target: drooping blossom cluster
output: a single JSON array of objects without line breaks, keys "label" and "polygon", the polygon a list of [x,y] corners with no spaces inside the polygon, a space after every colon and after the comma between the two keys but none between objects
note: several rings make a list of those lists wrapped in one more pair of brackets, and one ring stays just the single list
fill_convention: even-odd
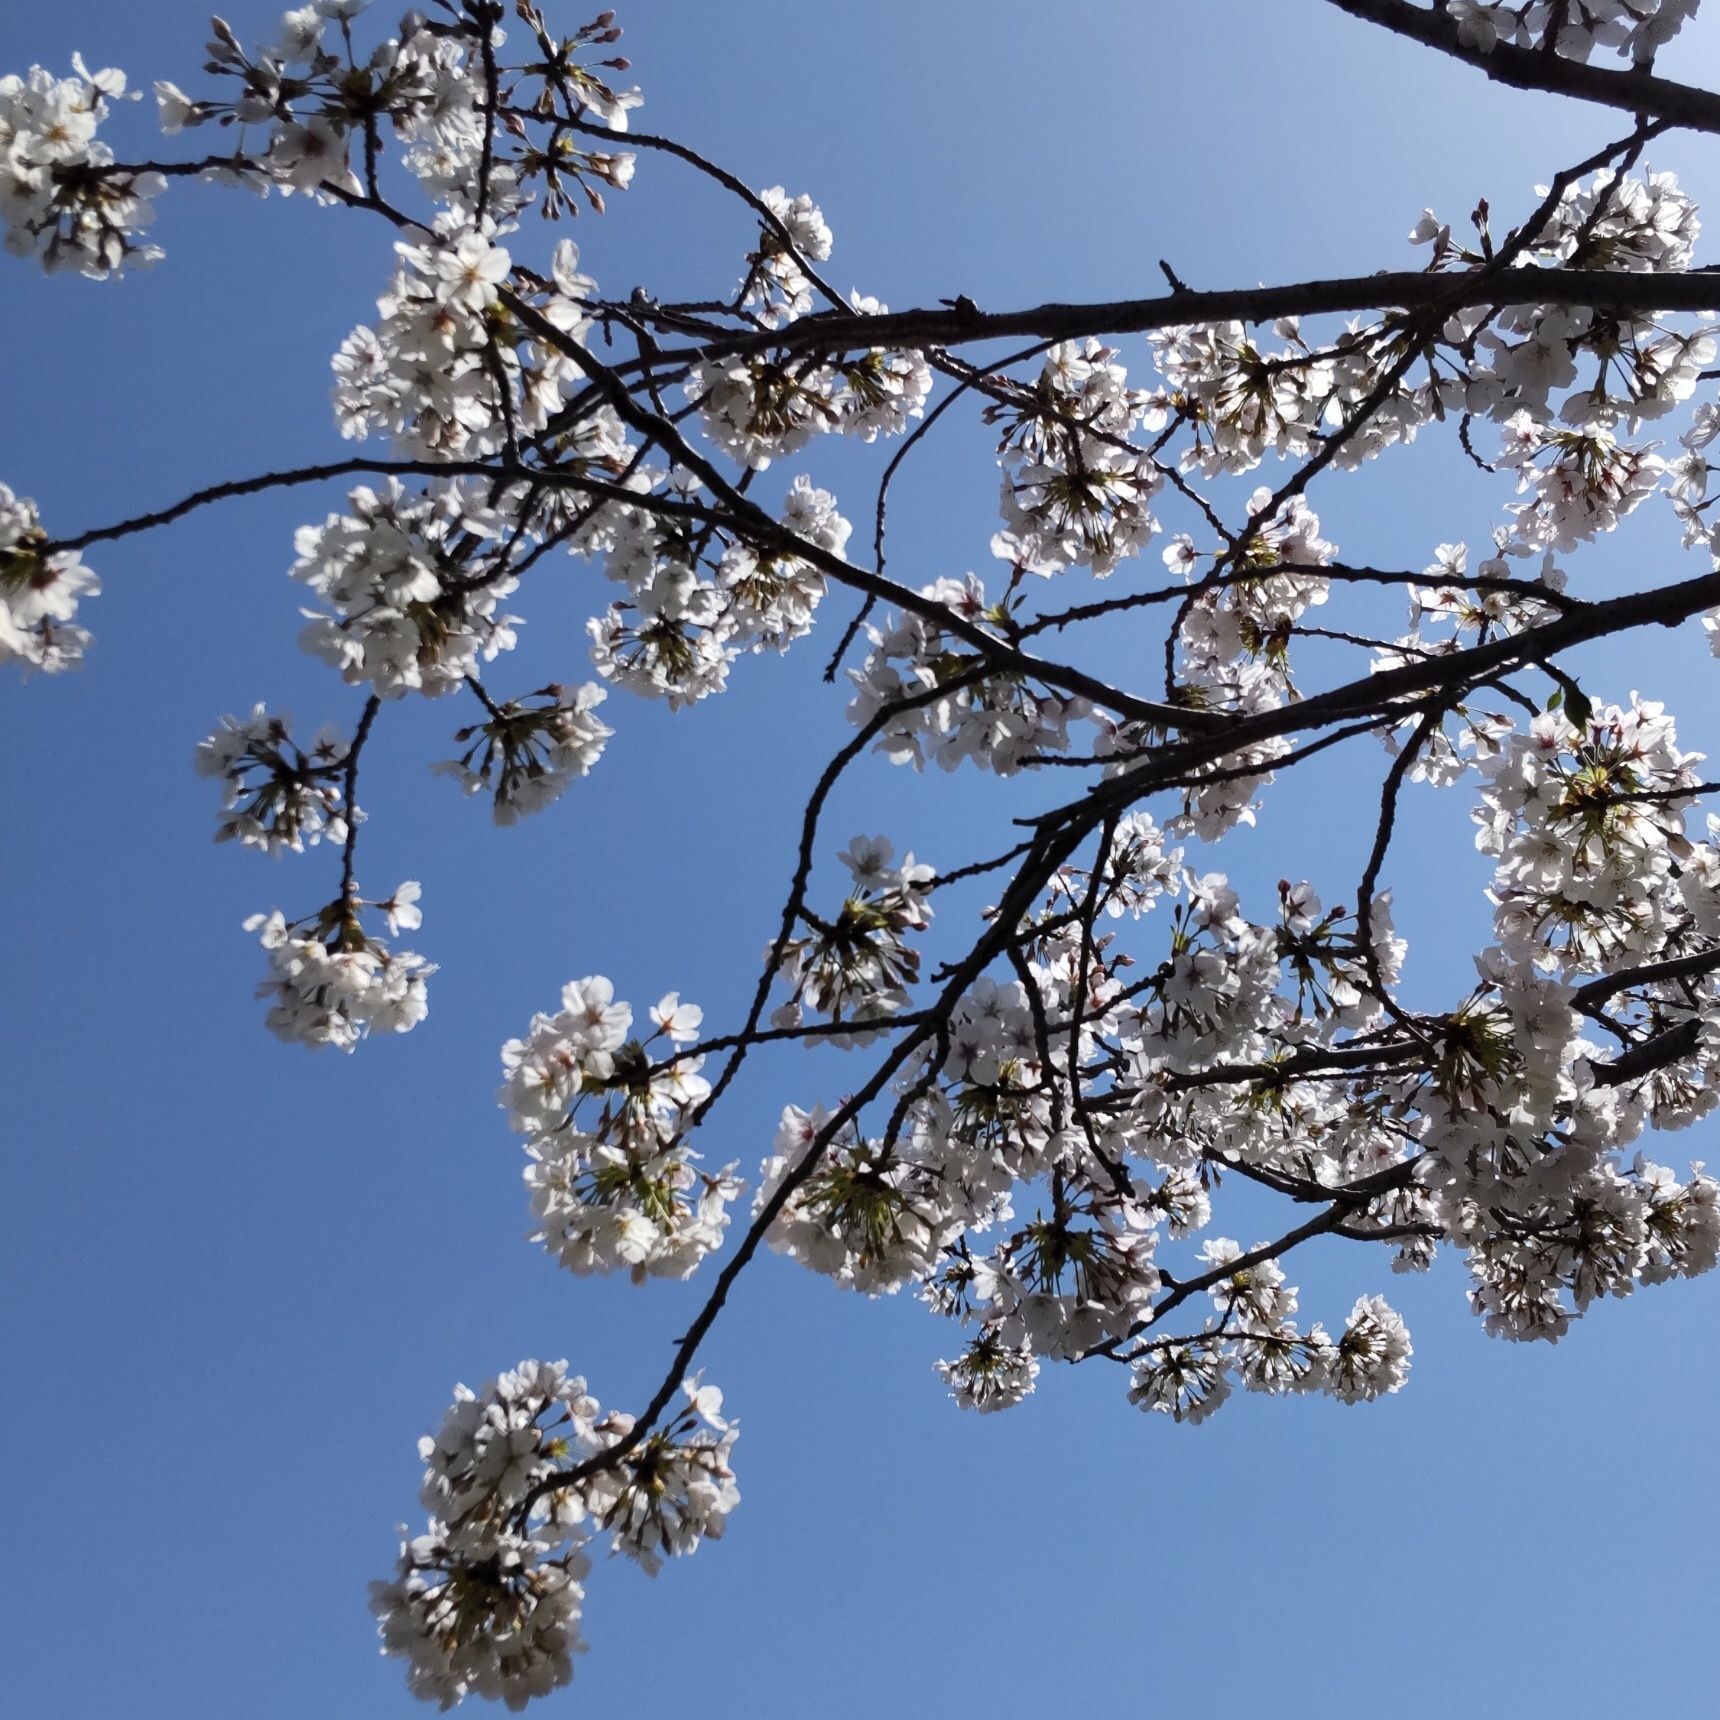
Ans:
[{"label": "drooping blossom cluster", "polygon": [[1658,455],[1620,442],[1608,429],[1592,425],[1577,431],[1539,424],[1527,412],[1514,415],[1506,424],[1506,438],[1496,463],[1519,474],[1518,489],[1532,498],[1513,507],[1515,536],[1531,549],[1563,552],[1615,528],[1620,520],[1655,492],[1663,467]]},{"label": "drooping blossom cluster", "polygon": [[349,829],[342,811],[341,773],[348,754],[346,740],[331,728],[318,733],[306,751],[292,740],[289,719],[257,704],[248,718],[224,717],[219,728],[199,745],[195,759],[198,772],[222,782],[224,797],[216,840],[235,840],[268,853],[299,852],[320,842],[345,843]]},{"label": "drooping blossom cluster", "polygon": [[0,484],[0,666],[15,661],[24,669],[55,673],[78,665],[91,638],[87,630],[76,622],[80,600],[100,595],[99,580],[76,552],[50,549],[34,503]]},{"label": "drooping blossom cluster", "polygon": [[501,1700],[513,1710],[570,1682],[573,1655],[585,1649],[579,1628],[590,1561],[585,1549],[594,1535],[608,1532],[613,1552],[627,1554],[655,1575],[663,1557],[693,1551],[704,1537],[717,1538],[739,1497],[729,1460],[739,1427],[722,1416],[722,1393],[694,1378],[684,1383],[685,1406],[663,1429],[633,1441],[634,1418],[603,1408],[564,1362],[525,1361],[474,1392],[460,1385],[437,1433],[418,1442],[425,1469],[420,1498],[430,1517],[423,1533],[403,1542],[393,1580],[373,1582],[370,1595],[385,1653],[405,1659],[413,1694],[449,1709],[469,1694]]},{"label": "drooping blossom cluster", "polygon": [[1007,535],[997,546],[999,554],[1044,575],[1070,565],[1089,566],[1097,576],[1109,575],[1123,558],[1137,553],[1159,528],[1149,506],[1162,481],[1153,458],[1129,441],[1138,428],[1159,429],[1166,419],[1163,401],[1129,386],[1115,352],[1091,340],[1054,346],[1034,387],[987,414],[1001,422],[1002,508]]},{"label": "drooping blossom cluster", "polygon": [[5,249],[17,256],[37,255],[49,271],[70,270],[98,279],[160,259],[160,248],[139,240],[153,219],[152,200],[166,184],[161,174],[117,167],[112,149],[95,134],[111,103],[127,97],[126,75],[112,68],[90,73],[80,56],[73,55],[74,77],[60,79],[38,66],[26,76],[0,75],[0,220],[5,226]]},{"label": "drooping blossom cluster", "polygon": [[464,228],[445,216],[433,237],[423,244],[396,244],[400,265],[389,289],[378,301],[379,321],[353,331],[335,357],[334,405],[342,433],[359,440],[374,432],[388,435],[401,455],[425,458],[474,458],[516,447],[519,436],[543,431],[583,372],[575,353],[589,326],[583,302],[593,283],[579,271],[577,248],[567,239],[559,245],[548,282],[522,300],[542,327],[523,325],[501,313],[501,295],[513,280],[511,255],[482,229]]},{"label": "drooping blossom cluster", "polygon": [[1004,637],[1013,624],[1006,604],[991,602],[980,578],[971,572],[963,580],[941,579],[919,592],[930,604],[863,628],[871,649],[863,665],[848,672],[857,692],[848,709],[849,720],[858,727],[883,719],[878,749],[894,761],[922,767],[929,761],[951,771],[970,761],[999,775],[1011,775],[1043,754],[1068,750],[1070,723],[1087,714],[1084,700],[1032,685],[1026,677],[992,669],[982,647],[975,647],[969,635],[953,635],[938,610]]},{"label": "drooping blossom cluster", "polygon": [[798,1027],[809,1012],[832,1023],[853,1025],[885,1021],[908,1005],[910,988],[919,976],[921,958],[907,937],[924,931],[932,917],[927,888],[934,870],[908,853],[898,866],[889,839],[856,837],[842,857],[853,885],[833,918],[825,920],[801,908],[803,927],[783,942],[777,956],[777,973],[791,994],[771,1018],[778,1027]]},{"label": "drooping blossom cluster", "polygon": [[[1320,520],[1300,495],[1276,506],[1270,491],[1261,486],[1249,497],[1247,533],[1237,548],[1214,556],[1215,564],[1235,564],[1235,571],[1222,580],[1192,591],[1180,623],[1179,681],[1198,691],[1208,708],[1224,707],[1246,712],[1277,708],[1294,688],[1289,676],[1290,648],[1297,626],[1309,609],[1326,603],[1331,582],[1315,571],[1333,561],[1336,546],[1320,537]],[[1166,565],[1192,573],[1198,564],[1191,539],[1184,537],[1166,551]]]},{"label": "drooping blossom cluster", "polygon": [[1610,706],[1590,711],[1580,725],[1562,708],[1535,718],[1526,731],[1511,734],[1484,767],[1477,846],[1498,860],[1492,888],[1495,936],[1507,958],[1557,969],[1563,979],[1654,959],[1678,941],[1689,914],[1678,882],[1691,849],[1682,829],[1699,757],[1682,751],[1664,707],[1633,698],[1628,708]]},{"label": "drooping blossom cluster", "polygon": [[[633,1009],[615,1001],[610,981],[592,976],[564,986],[559,1012],[534,1016],[526,1036],[503,1046],[504,1084],[498,1096],[514,1128],[527,1137],[526,1181],[539,1230],[536,1237],[562,1265],[579,1275],[625,1269],[639,1282],[648,1275],[686,1277],[722,1242],[730,1203],[741,1189],[732,1164],[713,1174],[702,1171],[686,1140],[710,1086],[699,1073],[703,1059],[682,1049],[696,1041],[703,1012],[671,993],[649,1012],[654,1031],[643,1039],[632,1036]],[[650,1047],[666,1040],[667,1056],[654,1062]]]},{"label": "drooping blossom cluster", "polygon": [[592,713],[607,697],[606,690],[592,682],[573,689],[554,684],[497,708],[487,721],[457,731],[455,741],[466,750],[456,759],[439,763],[437,770],[454,777],[468,793],[489,795],[496,824],[508,825],[556,801],[574,780],[590,773],[614,731]]},{"label": "drooping blossom cluster", "polygon": [[834,237],[821,212],[806,193],[791,196],[780,186],[763,189],[758,198],[772,219],[761,223],[758,248],[747,257],[748,272],[741,291],[742,305],[757,306],[760,321],[774,328],[812,311],[813,289],[806,265],[829,261]]},{"label": "drooping blossom cluster", "polygon": [[1401,1388],[1407,1377],[1411,1346],[1403,1322],[1381,1297],[1364,1297],[1355,1304],[1341,1334],[1335,1341],[1318,1322],[1300,1329],[1290,1317],[1297,1311],[1297,1293],[1285,1284],[1283,1271],[1268,1259],[1245,1263],[1244,1253],[1232,1239],[1218,1238],[1203,1245],[1202,1258],[1214,1274],[1234,1265],[1208,1292],[1224,1326],[1235,1328],[1234,1342],[1225,1346],[1180,1337],[1146,1344],[1132,1365],[1129,1398],[1138,1407],[1198,1425],[1224,1403],[1236,1378],[1248,1389],[1275,1395],[1324,1391],[1346,1402],[1368,1401]]},{"label": "drooping blossom cluster", "polygon": [[792,484],[782,506],[783,537],[777,542],[717,544],[691,520],[621,503],[613,510],[606,573],[629,592],[588,624],[593,664],[604,678],[642,696],[663,698],[676,709],[725,689],[731,667],[743,653],[786,648],[810,630],[814,612],[826,589],[826,576],[797,547],[839,558],[852,530],[830,494],[801,477]]},{"label": "drooping blossom cluster", "polygon": [[[1274,1395],[1323,1390],[1347,1403],[1368,1401],[1400,1389],[1406,1380],[1412,1347],[1401,1318],[1379,1296],[1358,1299],[1340,1336],[1334,1341],[1318,1322],[1301,1331],[1285,1317],[1297,1306],[1294,1292],[1283,1289],[1281,1272],[1263,1263],[1226,1280],[1218,1302],[1239,1323],[1240,1334],[1227,1349],[1182,1338],[1148,1344],[1132,1365],[1128,1400],[1143,1410],[1168,1414],[1174,1421],[1198,1424],[1223,1404],[1233,1387],[1223,1359],[1228,1354],[1235,1374],[1248,1388]],[[1233,1241],[1207,1245],[1216,1263],[1240,1254]]]},{"label": "drooping blossom cluster", "polygon": [[1269,453],[1296,458],[1310,453],[1334,396],[1336,355],[1313,350],[1303,338],[1296,319],[1282,319],[1273,326],[1276,337],[1289,343],[1283,353],[1262,353],[1256,336],[1239,323],[1168,328],[1151,336],[1155,364],[1166,384],[1160,411],[1172,411],[1191,428],[1191,439],[1179,462],[1186,469],[1211,477],[1223,472],[1247,472]]},{"label": "drooping blossom cluster", "polygon": [[365,929],[361,916],[366,908],[383,917],[390,935],[422,925],[418,883],[402,883],[387,900],[370,904],[351,891],[311,915],[290,922],[279,909],[247,918],[244,929],[256,934],[268,958],[268,977],[258,985],[258,996],[270,1003],[266,1026],[282,1040],[315,1046],[332,1045],[349,1053],[370,1032],[405,1033],[422,1021],[428,1012],[427,981],[437,968],[414,952],[393,948],[385,938]]},{"label": "drooping blossom cluster", "polygon": [[[630,152],[559,148],[550,156],[525,149],[512,158],[486,147],[481,33],[473,27],[449,30],[423,13],[407,13],[396,36],[382,41],[367,58],[356,54],[348,26],[371,0],[312,0],[283,14],[275,39],[248,49],[222,18],[212,20],[207,71],[238,86],[232,98],[193,98],[170,82],[155,85],[163,130],[170,135],[213,123],[243,125],[261,137],[261,144],[213,173],[262,188],[310,195],[322,201],[358,197],[372,189],[382,123],[403,146],[403,163],[428,195],[470,224],[479,216],[513,213],[527,200],[523,182],[542,176],[546,203],[559,205],[575,190],[601,209],[601,184],[624,188],[634,169]],[[559,89],[604,126],[625,131],[627,112],[641,100],[636,90],[615,91],[600,74],[602,65],[568,61]],[[596,21],[577,32],[568,50],[587,50],[615,39],[608,24]],[[507,39],[492,22],[488,35],[492,51]],[[542,20],[530,19],[544,41]]]},{"label": "drooping blossom cluster", "polygon": [[514,618],[497,610],[518,584],[512,574],[469,571],[453,550],[458,538],[494,539],[504,527],[476,486],[445,483],[415,494],[391,477],[380,491],[361,486],[349,496],[349,512],[331,514],[322,526],[302,526],[294,539],[298,560],[291,571],[326,607],[304,612],[311,618],[301,637],[305,648],[338,670],[349,684],[368,684],[385,697],[399,697],[411,690],[438,697],[452,692],[514,642]]}]

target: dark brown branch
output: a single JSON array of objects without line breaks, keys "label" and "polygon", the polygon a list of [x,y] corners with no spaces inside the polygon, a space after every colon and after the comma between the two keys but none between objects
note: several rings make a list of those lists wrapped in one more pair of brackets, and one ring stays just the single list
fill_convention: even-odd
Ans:
[{"label": "dark brown branch", "polygon": [[1572,1005],[1581,1010],[1604,1002],[1621,991],[1657,982],[1702,977],[1720,970],[1720,947],[1631,968],[1587,982],[1572,995]]},{"label": "dark brown branch", "polygon": [[835,354],[863,349],[969,345],[990,340],[1035,338],[1052,342],[1230,321],[1259,324],[1282,318],[1392,309],[1408,312],[1504,304],[1552,303],[1603,307],[1637,313],[1720,313],[1720,274],[1699,270],[1686,273],[1631,273],[1524,266],[1495,277],[1479,270],[1464,274],[1397,271],[1242,289],[1229,289],[1090,303],[1050,302],[1006,313],[927,308],[867,316],[809,316],[781,330],[721,336],[699,347],[664,352],[664,362],[761,354]]},{"label": "dark brown branch", "polygon": [[[1702,611],[1720,606],[1720,571],[1695,578],[1591,604],[1581,610],[1519,634],[1499,638],[1445,656],[1408,662],[1349,682],[1273,711],[1231,719],[1220,738],[1200,738],[1160,750],[1153,759],[1096,787],[1083,806],[1131,802],[1145,792],[1153,776],[1190,769],[1255,742],[1322,726],[1340,717],[1387,710],[1399,697],[1441,689],[1454,690],[1472,685],[1506,668],[1544,661],[1554,653],[1647,624],[1675,627]],[[1068,819],[1075,809],[1067,806],[1043,816],[1043,822]]]},{"label": "dark brown branch", "polygon": [[1720,94],[1669,80],[1640,69],[1625,70],[1592,65],[1500,41],[1485,52],[1462,43],[1458,25],[1448,16],[1397,0],[1329,0],[1342,11],[1440,51],[1482,72],[1488,79],[1518,90],[1544,92],[1578,98],[1634,114],[1652,116],[1691,130],[1720,134]]},{"label": "dark brown branch", "polygon": [[[97,542],[116,540],[170,524],[205,506],[225,500],[356,475],[485,476],[509,475],[505,468],[486,462],[429,460],[416,461],[367,458],[352,459],[268,473],[207,486],[168,506],[109,526],[97,528],[44,545],[44,553],[81,550]],[[522,468],[517,475],[537,479],[545,475]]]},{"label": "dark brown branch", "polygon": [[373,693],[365,703],[351,743],[344,758],[343,791],[347,835],[343,846],[340,898],[347,912],[351,912],[356,889],[354,872],[358,831],[363,818],[356,802],[356,787],[361,756],[370,735],[382,701],[380,695]]},{"label": "dark brown branch", "polygon": [[1349,1223],[1356,1211],[1369,1203],[1375,1196],[1408,1185],[1414,1178],[1419,1159],[1408,1159],[1329,1193],[1332,1203],[1328,1208],[1272,1242],[1258,1246],[1195,1277],[1178,1281],[1174,1289],[1153,1307],[1147,1319],[1136,1323],[1125,1337],[1096,1347],[1085,1355],[1114,1354],[1125,1343],[1143,1333],[1191,1297],[1257,1265],[1274,1260],[1312,1238],[1337,1230]]},{"label": "dark brown branch", "polygon": [[1695,1053],[1699,1046],[1701,1025],[1699,1019],[1693,1016],[1632,1047],[1610,1063],[1591,1065],[1593,1076],[1597,1086],[1621,1085],[1641,1078]]}]

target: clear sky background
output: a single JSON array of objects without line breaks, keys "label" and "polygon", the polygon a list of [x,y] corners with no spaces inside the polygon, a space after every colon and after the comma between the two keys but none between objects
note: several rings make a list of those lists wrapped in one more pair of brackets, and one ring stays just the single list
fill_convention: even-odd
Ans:
[{"label": "clear sky background", "polygon": [[[327,853],[274,863],[211,843],[215,796],[190,759],[219,716],[265,698],[307,727],[354,720],[361,697],[298,652],[290,532],[338,503],[335,491],[268,497],[90,554],[105,584],[83,673],[3,688],[1,872],[12,907],[0,1008],[4,1157],[5,1711],[25,1720],[398,1716],[420,1711],[376,1646],[364,1592],[417,1512],[415,1446],[451,1393],[527,1356],[568,1357],[607,1405],[643,1402],[702,1287],[573,1281],[529,1243],[519,1148],[492,1103],[498,1048],[571,977],[603,971],[640,1010],[671,987],[731,1021],[749,989],[791,865],[794,818],[822,762],[846,737],[841,697],[816,684],[831,629],[789,658],[740,664],[730,695],[678,716],[616,694],[604,766],[540,819],[506,832],[425,769],[470,714],[455,704],[389,707],[366,761],[361,882],[424,881],[426,926],[411,942],[442,966],[423,1027],[345,1058],[274,1043],[250,994],[263,964],[242,918],[326,901],[337,869]],[[1466,1312],[1461,1262],[1394,1279],[1379,1253],[1335,1243],[1294,1257],[1306,1314],[1335,1326],[1362,1290],[1385,1290],[1417,1344],[1409,1389],[1371,1408],[1239,1397],[1198,1430],[1130,1410],[1117,1368],[1049,1369],[1022,1410],[985,1420],[956,1412],[930,1369],[953,1335],[906,1297],[869,1304],[770,1257],[748,1274],[703,1357],[743,1425],[730,1536],[656,1578],[600,1559],[588,1588],[589,1654],[547,1713],[870,1716],[958,1711],[1590,1716],[1713,1712],[1717,1277],[1598,1308],[1555,1348],[1498,1344]],[[1413,265],[1403,235],[1427,202],[1456,222],[1485,194],[1502,229],[1532,206],[1532,186],[1627,128],[1620,115],[1508,94],[1310,0],[1094,0],[1058,11],[1011,1],[647,0],[622,12],[650,126],[694,143],[755,184],[812,193],[837,233],[830,275],[903,307],[968,292],[984,307],[1156,292],[1159,256],[1200,287]],[[387,282],[389,238],[362,216],[180,185],[161,204],[165,264],[113,287],[0,268],[0,479],[36,498],[55,532],[126,516],[217,478],[338,455],[326,358]],[[745,215],[677,165],[649,158],[607,222],[579,221],[587,266],[608,290],[727,291],[754,230]],[[1444,539],[1481,540],[1506,499],[1434,436],[1312,497],[1348,560],[1419,568]],[[1417,1001],[1460,997],[1488,920],[1463,792],[1412,795],[1391,868]],[[1279,786],[1258,830],[1217,853],[1261,918],[1281,874],[1350,900],[1382,757],[1370,746]],[[198,89],[202,10],[181,0],[2,0],[0,71],[87,59]],[[896,491],[894,569],[916,583],[987,566],[996,485],[985,428],[954,413]],[[1065,785],[915,777],[877,762],[839,806],[822,859],[863,829],[950,865]],[[1614,645],[1584,669],[1594,697],[1666,696],[1688,744],[1720,752],[1712,665],[1698,637]],[[522,592],[523,650],[491,678],[503,693],[586,675],[582,619],[608,599],[594,571],[565,562]],[[798,1054],[764,1061],[719,1115],[707,1156],[756,1166],[780,1106],[842,1092],[848,1071]],[[1587,593],[1695,571],[1658,515],[1570,564]],[[862,521],[882,455],[848,448],[803,463]],[[1720,190],[1715,140],[1672,139],[1654,153],[1700,196]],[[1663,66],[1699,82],[1720,77],[1720,13],[1675,43]],[[1714,1124],[1647,1145],[1670,1163],[1720,1152]],[[1285,1215],[1244,1201],[1214,1227],[1250,1243]],[[1122,674],[1152,649],[1121,629],[1105,647]],[[233,0],[241,35],[273,33],[271,9]],[[147,113],[130,110],[115,132],[153,149]]]}]

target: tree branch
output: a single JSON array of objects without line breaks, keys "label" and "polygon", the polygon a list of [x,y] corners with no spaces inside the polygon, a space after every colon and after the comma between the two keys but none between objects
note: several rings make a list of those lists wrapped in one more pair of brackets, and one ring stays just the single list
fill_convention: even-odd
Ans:
[{"label": "tree branch", "polygon": [[810,315],[780,330],[722,335],[696,347],[670,349],[661,354],[665,363],[758,354],[830,355],[866,349],[969,345],[997,339],[1063,341],[1230,321],[1265,323],[1281,318],[1390,309],[1413,312],[1439,307],[1453,310],[1483,305],[1552,303],[1604,307],[1632,312],[1720,313],[1720,272],[1649,273],[1520,266],[1496,277],[1479,270],[1456,274],[1405,270],[1240,289],[1225,289],[1086,303],[1052,301],[1021,310],[987,313],[976,309],[922,308],[871,316]]},{"label": "tree branch", "polygon": [[1645,70],[1614,70],[1499,41],[1487,52],[1464,44],[1457,23],[1446,14],[1408,4],[1406,0],[1328,0],[1344,12],[1435,49],[1482,72],[1488,79],[1512,88],[1574,97],[1634,114],[1653,116],[1695,131],[1720,134],[1720,94],[1656,76]]}]

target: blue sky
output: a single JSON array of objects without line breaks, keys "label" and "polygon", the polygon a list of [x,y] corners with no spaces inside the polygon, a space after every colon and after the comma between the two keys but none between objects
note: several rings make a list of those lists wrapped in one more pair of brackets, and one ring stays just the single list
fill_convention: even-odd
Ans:
[{"label": "blue sky", "polygon": [[[190,757],[219,716],[265,698],[305,724],[351,723],[361,700],[298,650],[291,530],[337,505],[322,492],[268,497],[96,552],[95,652],[81,675],[0,688],[7,797],[0,864],[14,908],[0,1012],[7,1099],[0,1242],[6,1377],[8,1710],[27,1720],[415,1714],[397,1666],[379,1659],[363,1593],[416,1509],[415,1445],[450,1393],[528,1355],[567,1356],[606,1404],[637,1407],[657,1381],[700,1287],[574,1282],[528,1244],[518,1145],[493,1105],[498,1047],[573,976],[602,971],[641,1009],[671,987],[730,1020],[748,991],[791,864],[795,814],[824,759],[846,738],[839,697],[817,685],[828,630],[786,661],[744,662],[729,695],[680,716],[615,695],[605,764],[545,816],[505,832],[427,772],[463,711],[391,707],[365,762],[363,882],[423,881],[433,1009],[416,1033],[341,1058],[277,1045],[249,996],[262,965],[242,918],[327,899],[328,856],[274,862],[210,844],[215,799]],[[703,1358],[741,1421],[741,1505],[727,1539],[656,1578],[601,1560],[588,1588],[589,1655],[547,1713],[917,1715],[959,1706],[1370,1715],[1700,1713],[1712,1700],[1716,1278],[1598,1309],[1555,1349],[1491,1342],[1464,1309],[1458,1261],[1413,1280],[1338,1245],[1295,1259],[1305,1310],[1332,1325],[1361,1291],[1383,1289],[1409,1320],[1417,1350],[1409,1389],[1374,1407],[1236,1400],[1199,1430],[1136,1414],[1115,1368],[1049,1369],[1024,1409],[982,1420],[956,1412],[930,1370],[950,1335],[907,1298],[865,1303],[772,1258],[749,1273]],[[649,125],[694,143],[753,183],[812,193],[837,233],[830,274],[903,308],[965,291],[986,307],[1157,291],[1159,257],[1213,287],[1403,266],[1405,232],[1427,202],[1456,220],[1487,194],[1506,226],[1548,175],[1625,129],[1618,116],[1503,93],[1309,0],[1084,3],[1063,16],[1011,0],[876,0],[866,7],[658,0],[622,12]],[[51,531],[119,518],[221,476],[337,455],[325,359],[386,283],[389,239],[357,216],[182,185],[161,206],[162,266],[112,287],[0,269],[0,480],[38,498]],[[743,216],[674,163],[644,160],[634,191],[576,233],[604,289],[727,289],[752,232]],[[1434,438],[1311,498],[1350,560],[1420,566],[1440,540],[1481,539],[1505,499]],[[1418,1001],[1459,995],[1487,920],[1462,792],[1412,797],[1391,868]],[[13,0],[0,27],[0,71],[87,58],[197,88],[202,11],[178,0]],[[1331,902],[1354,888],[1372,751],[1282,784],[1255,831],[1216,854],[1258,905],[1277,876],[1310,876]],[[915,582],[986,567],[996,488],[986,428],[953,414],[894,493],[892,566]],[[1055,790],[894,771],[879,761],[844,792],[825,855],[869,829],[947,865]],[[1698,638],[1614,645],[1584,668],[1594,697],[1666,696],[1688,744],[1720,753],[1711,663]],[[608,599],[593,571],[565,563],[521,595],[529,626],[503,690],[585,677],[582,618]],[[840,1092],[846,1071],[797,1054],[759,1062],[706,1151],[755,1165],[780,1106]],[[1572,561],[1590,591],[1692,571],[1658,518]],[[849,448],[805,462],[860,517],[881,456]],[[1665,64],[1700,82],[1720,72],[1720,19],[1682,37]],[[1720,187],[1713,139],[1658,148],[1700,198]],[[1713,1123],[1654,1147],[1669,1163],[1720,1152]],[[1244,1201],[1217,1228],[1251,1242],[1275,1216]],[[273,29],[270,10],[235,0],[241,35]],[[1119,632],[1105,643],[1121,673],[1144,646]]]}]

